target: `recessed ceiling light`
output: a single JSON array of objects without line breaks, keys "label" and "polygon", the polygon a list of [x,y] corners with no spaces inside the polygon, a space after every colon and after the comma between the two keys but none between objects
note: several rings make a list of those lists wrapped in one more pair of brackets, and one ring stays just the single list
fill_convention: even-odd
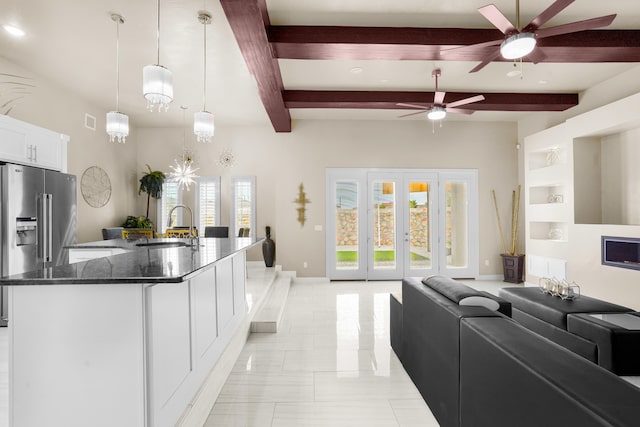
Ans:
[{"label": "recessed ceiling light", "polygon": [[381,79],[380,82],[383,83],[387,83],[391,80],[387,79]]},{"label": "recessed ceiling light", "polygon": [[359,67],[354,67],[350,69],[350,72],[353,74],[359,74],[363,72],[363,68]]},{"label": "recessed ceiling light", "polygon": [[546,80],[540,80],[539,79],[538,84],[543,85],[545,85],[549,82]]},{"label": "recessed ceiling light", "polygon": [[15,26],[6,24],[2,26],[8,33],[15,37],[22,37],[26,34],[25,31]]},{"label": "recessed ceiling light", "polygon": [[518,69],[516,69],[509,71],[506,75],[509,77],[513,77],[520,76],[522,73],[522,71]]}]

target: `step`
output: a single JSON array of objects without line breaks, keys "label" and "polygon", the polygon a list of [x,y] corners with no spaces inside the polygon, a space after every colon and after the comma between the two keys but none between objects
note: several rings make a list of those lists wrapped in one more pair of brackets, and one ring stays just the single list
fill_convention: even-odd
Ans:
[{"label": "step", "polygon": [[285,307],[292,279],[292,275],[287,272],[278,272],[274,282],[268,295],[251,322],[250,332],[254,333],[276,333]]}]

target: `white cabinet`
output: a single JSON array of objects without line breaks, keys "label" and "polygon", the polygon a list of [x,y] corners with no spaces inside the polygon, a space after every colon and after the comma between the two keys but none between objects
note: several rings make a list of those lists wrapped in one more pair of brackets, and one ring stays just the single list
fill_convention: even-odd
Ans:
[{"label": "white cabinet", "polygon": [[66,153],[69,137],[65,135],[24,122],[4,115],[0,115],[0,161],[4,161],[14,163],[66,172]]}]

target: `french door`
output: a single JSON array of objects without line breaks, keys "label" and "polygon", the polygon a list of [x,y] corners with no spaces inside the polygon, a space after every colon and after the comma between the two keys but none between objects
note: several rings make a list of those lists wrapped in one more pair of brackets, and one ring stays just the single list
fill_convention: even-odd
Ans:
[{"label": "french door", "polygon": [[343,280],[392,280],[410,276],[426,276],[432,274],[441,274],[453,277],[475,277],[477,273],[477,225],[476,190],[477,172],[471,171],[352,169],[329,169],[327,173],[327,275],[330,279]]}]

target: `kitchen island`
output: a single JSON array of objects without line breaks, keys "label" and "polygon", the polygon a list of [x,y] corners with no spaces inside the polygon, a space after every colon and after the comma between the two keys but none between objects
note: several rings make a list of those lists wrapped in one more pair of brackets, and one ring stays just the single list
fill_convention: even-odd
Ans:
[{"label": "kitchen island", "polygon": [[74,246],[69,253],[113,248],[122,253],[0,279],[0,285],[9,286],[9,384],[10,425],[15,427],[38,426],[81,426],[158,427],[178,424],[243,320],[247,309],[245,298],[246,250],[259,243],[261,239],[246,238],[214,239],[203,238],[198,240],[181,239],[115,240]]}]

